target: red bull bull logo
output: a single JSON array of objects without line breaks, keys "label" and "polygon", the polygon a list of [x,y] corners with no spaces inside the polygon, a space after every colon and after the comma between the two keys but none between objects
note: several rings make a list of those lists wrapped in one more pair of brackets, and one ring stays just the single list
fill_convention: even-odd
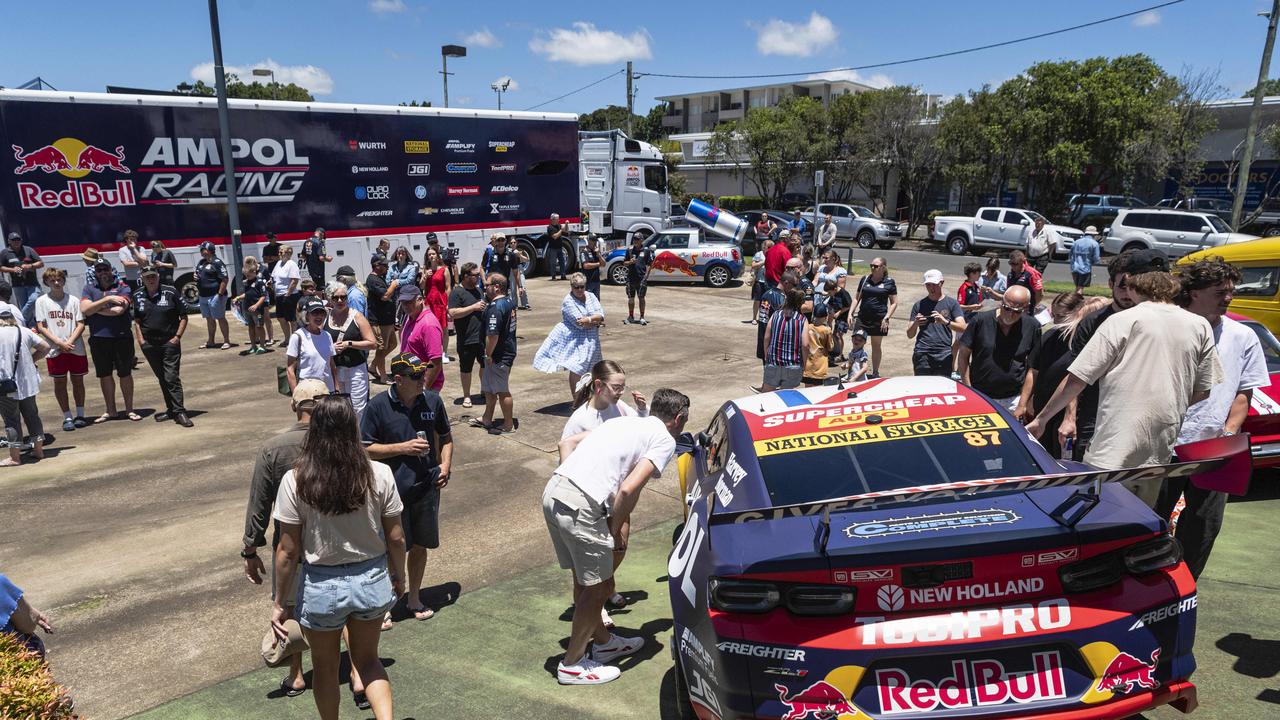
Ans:
[{"label": "red bull bull logo", "polygon": [[670,251],[662,251],[656,255],[652,268],[661,272],[674,273],[678,272],[693,277],[697,277],[698,273],[693,269],[694,267],[690,262],[680,257],[676,254]]},{"label": "red bull bull logo", "polygon": [[859,715],[859,710],[841,691],[827,681],[819,681],[787,697],[787,687],[779,684],[773,686],[779,694],[779,700],[787,709],[781,720],[801,720],[812,717],[816,720],[831,720],[842,715]]},{"label": "red bull bull logo", "polygon": [[1153,689],[1158,687],[1159,683],[1154,677],[1154,672],[1158,663],[1160,648],[1151,651],[1150,663],[1145,663],[1136,657],[1121,651],[1106,667],[1096,687],[1097,691],[1109,691],[1121,694],[1127,694],[1139,689]]},{"label": "red bull bull logo", "polygon": [[30,151],[16,144],[11,146],[18,164],[13,171],[18,175],[39,171],[48,174],[60,174],[70,179],[64,186],[56,188],[45,187],[33,182],[18,182],[17,187],[22,209],[40,209],[131,206],[137,204],[131,180],[117,180],[111,185],[80,179],[88,175],[110,171],[115,173],[130,174],[131,170],[125,163],[125,152],[123,146],[116,146],[114,152],[84,142],[75,138],[61,138],[52,143]]}]

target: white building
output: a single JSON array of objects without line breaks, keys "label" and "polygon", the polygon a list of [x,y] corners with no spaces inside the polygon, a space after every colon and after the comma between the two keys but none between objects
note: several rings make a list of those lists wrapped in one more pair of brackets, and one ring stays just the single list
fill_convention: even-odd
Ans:
[{"label": "white building", "polygon": [[753,108],[771,107],[778,104],[786,97],[811,97],[819,100],[828,107],[832,99],[841,95],[869,91],[874,87],[846,80],[811,79],[792,82],[656,97],[667,105],[667,111],[662,120],[664,130],[677,134],[709,132],[720,122],[740,119]]}]

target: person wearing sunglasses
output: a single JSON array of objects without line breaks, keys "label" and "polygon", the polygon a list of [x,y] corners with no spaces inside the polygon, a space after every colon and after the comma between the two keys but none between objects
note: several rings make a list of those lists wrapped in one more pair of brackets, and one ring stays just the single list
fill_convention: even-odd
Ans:
[{"label": "person wearing sunglasses", "polygon": [[317,297],[309,297],[300,302],[299,312],[303,325],[291,334],[286,350],[286,373],[291,391],[295,389],[300,380],[312,378],[323,381],[330,390],[335,389],[336,366],[333,359],[334,347],[332,338],[325,329],[329,311],[323,301]]},{"label": "person wearing sunglasses", "polygon": [[350,292],[354,286],[349,287],[341,281],[329,283],[328,290],[331,307],[325,327],[333,341],[336,384],[350,394],[358,422],[362,418],[369,397],[369,376],[367,362],[369,352],[376,349],[377,343],[371,326],[363,314],[350,306]]},{"label": "person wearing sunglasses", "polygon": [[965,382],[990,397],[997,404],[1009,410],[1019,422],[1028,422],[1033,415],[1031,402],[1041,344],[1040,324],[1030,315],[1030,292],[1023,286],[1015,286],[1008,289],[1000,306],[993,310],[977,312],[972,316],[960,338],[956,357],[957,371]]},{"label": "person wearing sunglasses", "polygon": [[426,387],[424,380],[431,363],[411,353],[401,353],[390,361],[392,387],[371,399],[361,422],[361,434],[370,458],[391,466],[404,508],[401,518],[408,550],[407,569],[407,608],[417,620],[427,620],[434,616],[434,610],[425,606],[420,596],[429,549],[439,548],[439,510],[441,491],[449,481],[453,456],[453,444],[447,412],[439,393]]},{"label": "person wearing sunglasses", "polygon": [[854,330],[863,330],[871,343],[871,370],[867,379],[878,378],[882,355],[882,339],[888,334],[889,322],[893,317],[898,306],[896,281],[889,275],[885,258],[877,257],[871,260],[869,274],[860,278],[856,286],[850,315],[855,318]]}]

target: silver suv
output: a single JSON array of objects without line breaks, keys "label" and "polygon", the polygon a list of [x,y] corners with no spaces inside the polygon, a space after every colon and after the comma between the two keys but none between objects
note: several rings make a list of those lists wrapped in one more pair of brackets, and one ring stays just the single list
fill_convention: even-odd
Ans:
[{"label": "silver suv", "polygon": [[1212,213],[1171,210],[1158,208],[1120,210],[1112,225],[1106,229],[1102,245],[1104,251],[1115,254],[1134,249],[1159,249],[1170,257],[1178,257],[1204,248],[1256,239],[1256,236],[1232,232],[1225,222]]},{"label": "silver suv", "polygon": [[[905,224],[882,218],[873,211],[864,206],[840,203],[819,203],[818,208],[818,227],[822,228],[824,215],[830,214],[837,231],[837,238],[854,238],[861,249],[871,249],[875,244],[884,249],[892,248],[897,240],[902,239],[905,229]],[[807,220],[813,216],[813,206],[803,209],[804,216]]]}]

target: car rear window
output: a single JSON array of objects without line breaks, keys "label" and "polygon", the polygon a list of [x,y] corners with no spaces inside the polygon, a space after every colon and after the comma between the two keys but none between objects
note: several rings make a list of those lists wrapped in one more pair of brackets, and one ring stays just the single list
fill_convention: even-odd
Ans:
[{"label": "car rear window", "polygon": [[[970,430],[942,425],[940,431],[928,421],[885,424],[878,428],[899,427],[915,436],[893,440],[854,440],[848,444],[806,449],[792,449],[809,442],[804,439],[818,434],[756,442],[756,453],[773,506],[802,503],[857,494],[948,482],[1038,474],[1042,472],[1022,443],[997,415],[979,415],[966,418],[945,418],[941,420],[978,420],[968,425],[987,429]],[[863,430],[875,430],[875,426],[863,426]]]}]

